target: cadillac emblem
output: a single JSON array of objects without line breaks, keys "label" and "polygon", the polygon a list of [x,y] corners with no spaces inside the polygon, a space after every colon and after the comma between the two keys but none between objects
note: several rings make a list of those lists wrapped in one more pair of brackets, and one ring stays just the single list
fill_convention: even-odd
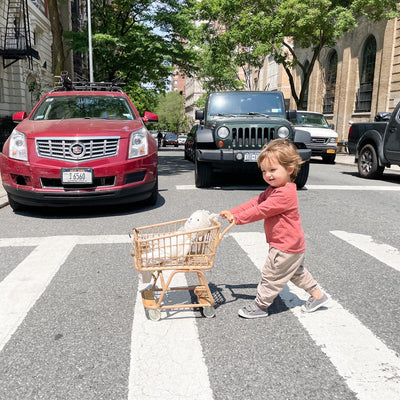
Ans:
[{"label": "cadillac emblem", "polygon": [[70,146],[69,151],[70,155],[75,158],[78,159],[82,158],[85,155],[86,151],[85,145],[79,142],[75,142]]}]

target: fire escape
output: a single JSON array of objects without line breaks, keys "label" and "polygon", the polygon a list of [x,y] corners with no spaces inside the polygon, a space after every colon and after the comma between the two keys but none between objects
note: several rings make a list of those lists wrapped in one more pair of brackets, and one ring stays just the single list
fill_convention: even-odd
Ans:
[{"label": "fire escape", "polygon": [[3,27],[1,32],[0,55],[3,59],[3,67],[6,68],[21,59],[27,59],[31,70],[33,66],[33,58],[40,59],[39,54],[36,50],[32,48],[30,31],[28,13],[28,0],[8,0],[8,4],[5,29]]}]

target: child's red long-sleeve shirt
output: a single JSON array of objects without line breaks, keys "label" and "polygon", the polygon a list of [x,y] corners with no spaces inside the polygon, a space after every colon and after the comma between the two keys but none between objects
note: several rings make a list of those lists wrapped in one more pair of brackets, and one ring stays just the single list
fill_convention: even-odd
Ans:
[{"label": "child's red long-sleeve shirt", "polygon": [[289,183],[284,186],[275,188],[270,186],[258,196],[229,211],[234,215],[236,225],[240,225],[249,223],[264,219],[264,227],[266,239],[270,246],[287,253],[300,253],[305,251],[305,239],[303,230],[301,226],[301,220],[299,212],[297,192],[295,183]]}]

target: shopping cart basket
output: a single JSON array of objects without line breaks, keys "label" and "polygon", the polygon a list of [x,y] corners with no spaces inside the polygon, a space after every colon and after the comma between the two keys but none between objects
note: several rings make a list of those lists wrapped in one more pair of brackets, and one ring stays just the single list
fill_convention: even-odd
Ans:
[{"label": "shopping cart basket", "polygon": [[[213,267],[217,247],[225,233],[235,224],[231,224],[221,232],[221,223],[212,218],[212,227],[191,231],[183,231],[183,227],[187,219],[183,219],[133,229],[133,259],[136,270],[152,274],[152,287],[142,291],[142,301],[150,319],[156,321],[161,318],[161,310],[184,308],[200,308],[204,316],[211,317],[215,316],[214,304],[215,304],[203,271]],[[193,291],[197,297],[197,303],[183,304],[166,304],[163,300],[167,292],[180,290]],[[170,287],[172,280],[179,273],[196,275],[199,282],[197,286]],[[163,274],[168,271],[169,276],[165,279]],[[161,287],[157,286],[158,281]]]}]

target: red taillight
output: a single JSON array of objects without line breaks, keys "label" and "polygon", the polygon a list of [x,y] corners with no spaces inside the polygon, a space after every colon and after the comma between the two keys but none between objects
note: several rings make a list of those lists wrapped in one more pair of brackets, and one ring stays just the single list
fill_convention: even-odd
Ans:
[{"label": "red taillight", "polygon": [[349,141],[352,133],[353,127],[352,125],[351,125],[349,129],[348,138]]}]

